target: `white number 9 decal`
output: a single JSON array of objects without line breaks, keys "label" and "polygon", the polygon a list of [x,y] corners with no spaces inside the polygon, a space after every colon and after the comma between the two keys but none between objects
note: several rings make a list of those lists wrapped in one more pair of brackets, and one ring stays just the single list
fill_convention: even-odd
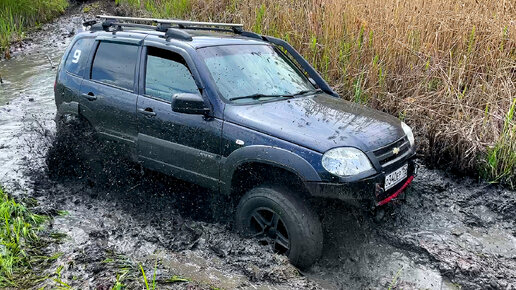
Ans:
[{"label": "white number 9 decal", "polygon": [[74,51],[74,53],[72,63],[78,63],[81,55],[81,50],[78,50],[78,49]]}]

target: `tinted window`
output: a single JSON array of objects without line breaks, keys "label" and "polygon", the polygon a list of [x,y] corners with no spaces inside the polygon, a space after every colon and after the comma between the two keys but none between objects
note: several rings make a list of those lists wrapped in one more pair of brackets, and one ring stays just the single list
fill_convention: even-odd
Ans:
[{"label": "tinted window", "polygon": [[101,42],[97,50],[93,64],[91,74],[91,79],[114,85],[123,88],[133,90],[134,76],[138,54],[138,46],[134,45],[105,42]]},{"label": "tinted window", "polygon": [[198,93],[198,89],[194,80],[183,58],[179,55],[172,52],[151,47],[149,47],[148,50],[145,83],[145,94],[163,99],[169,101],[171,100],[171,96],[178,93]]},{"label": "tinted window", "polygon": [[69,53],[67,58],[65,62],[65,70],[69,72],[74,74],[81,75],[84,69],[86,68],[87,64],[88,57],[95,40],[92,38],[83,38],[76,41]]}]

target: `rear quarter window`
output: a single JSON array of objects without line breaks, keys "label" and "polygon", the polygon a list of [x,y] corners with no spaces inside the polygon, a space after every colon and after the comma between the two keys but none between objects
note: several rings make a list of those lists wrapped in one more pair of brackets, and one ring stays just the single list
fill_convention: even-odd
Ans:
[{"label": "rear quarter window", "polygon": [[76,41],[70,51],[65,62],[64,69],[68,72],[73,74],[82,76],[83,71],[87,68],[87,63],[90,52],[95,40],[92,38],[81,38]]}]

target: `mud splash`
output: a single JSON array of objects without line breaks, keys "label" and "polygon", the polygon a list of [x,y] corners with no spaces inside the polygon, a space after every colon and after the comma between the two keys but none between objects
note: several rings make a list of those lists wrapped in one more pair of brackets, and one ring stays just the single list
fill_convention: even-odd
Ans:
[{"label": "mud splash", "polygon": [[[211,217],[209,199],[213,192],[155,173],[144,171],[134,165],[114,164],[115,182],[107,186],[92,186],[82,179],[72,176],[48,177],[44,158],[52,144],[55,127],[53,120],[55,109],[52,90],[56,65],[71,36],[82,29],[81,22],[91,16],[80,13],[82,7],[78,7],[30,36],[31,40],[10,61],[0,61],[0,71],[5,82],[0,87],[0,182],[21,197],[34,197],[39,204],[33,210],[55,216],[50,230],[67,234],[60,243],[53,244],[47,249],[49,253],[62,252],[61,256],[47,272],[54,275],[59,268],[61,280],[75,288],[94,288],[107,289],[113,285],[118,275],[129,288],[142,287],[140,263],[150,279],[155,271],[160,288],[274,288],[385,289],[390,287],[410,289],[516,289],[516,193],[501,188],[446,176],[443,172],[422,168],[405,201],[385,208],[384,217],[379,222],[368,213],[334,202],[321,203],[326,242],[322,259],[309,271],[300,274],[284,257],[269,253],[267,249],[232,233],[229,226],[215,223]],[[178,282],[173,276],[189,278],[191,282]],[[40,286],[56,286],[51,279]]]}]

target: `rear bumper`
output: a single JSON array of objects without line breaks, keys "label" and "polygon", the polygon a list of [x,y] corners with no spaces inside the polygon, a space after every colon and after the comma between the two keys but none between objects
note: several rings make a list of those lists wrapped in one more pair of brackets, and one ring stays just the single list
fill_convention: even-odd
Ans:
[{"label": "rear bumper", "polygon": [[373,206],[381,206],[398,197],[408,186],[412,181],[417,173],[417,165],[414,160],[414,158],[411,158],[400,164],[398,168],[407,163],[408,165],[408,171],[407,178],[403,180],[385,192],[383,189],[384,187],[385,175],[391,172],[383,172],[367,178],[358,181],[345,183],[306,182],[306,186],[308,190],[313,197],[336,199],[342,200],[347,202],[361,204],[366,203]]}]

